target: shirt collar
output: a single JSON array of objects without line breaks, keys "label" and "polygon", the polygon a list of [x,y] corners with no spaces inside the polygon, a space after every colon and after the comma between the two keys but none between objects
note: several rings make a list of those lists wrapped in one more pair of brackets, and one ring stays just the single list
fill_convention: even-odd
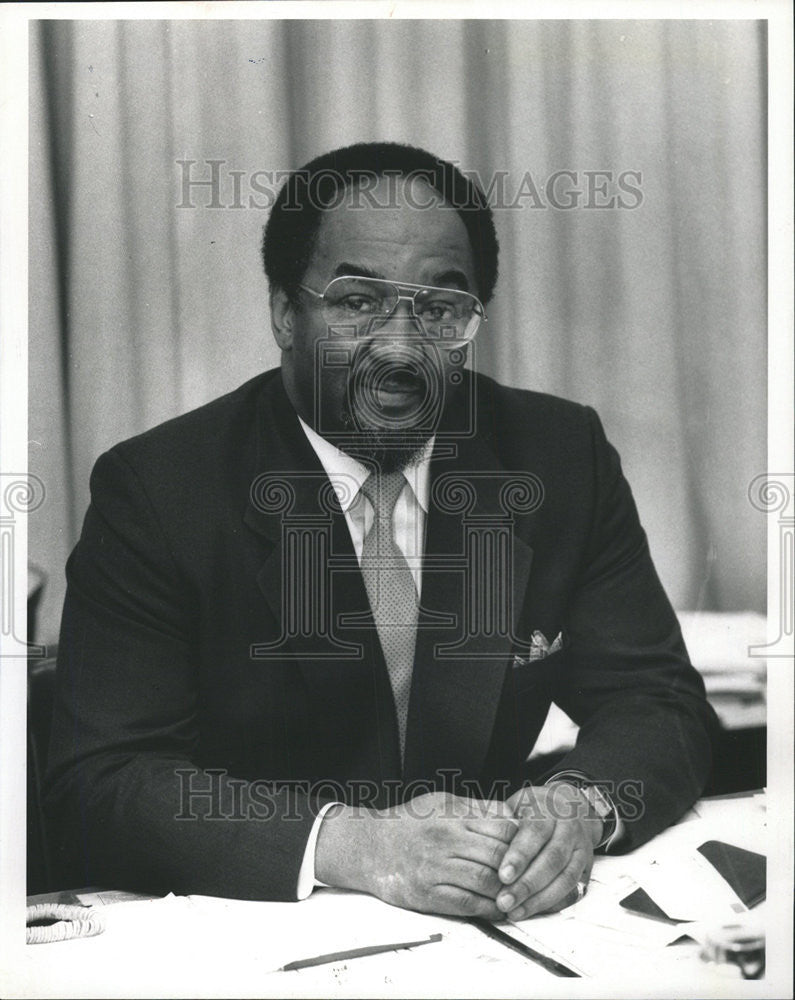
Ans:
[{"label": "shirt collar", "polygon": [[[371,470],[320,435],[298,416],[299,422],[308,440],[318,457],[334,489],[343,512],[347,512],[355,501],[363,484],[369,475]],[[403,470],[403,474],[409,483],[423,511],[428,512],[430,484],[430,461],[435,439],[434,434],[426,443],[419,458]]]}]

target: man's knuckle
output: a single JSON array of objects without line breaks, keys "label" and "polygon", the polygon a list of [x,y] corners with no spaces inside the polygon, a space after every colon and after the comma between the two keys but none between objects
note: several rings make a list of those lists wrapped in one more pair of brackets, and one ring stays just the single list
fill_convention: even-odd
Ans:
[{"label": "man's knuckle", "polygon": [[522,831],[526,836],[536,842],[540,842],[549,838],[551,832],[549,820],[545,818],[534,816],[524,818],[522,825]]},{"label": "man's knuckle", "polygon": [[511,842],[516,835],[519,828],[516,823],[506,818],[505,820],[501,821],[496,831],[499,839],[506,844]]},{"label": "man's knuckle", "polygon": [[487,891],[492,887],[494,876],[494,872],[483,866],[478,865],[474,872],[474,877],[475,887],[480,891]]},{"label": "man's knuckle", "polygon": [[531,895],[535,887],[535,881],[533,877],[525,872],[516,882],[512,888],[512,892],[515,898],[520,899],[524,899]]},{"label": "man's knuckle", "polygon": [[477,915],[477,898],[473,893],[465,892],[460,896],[459,904],[463,915],[470,916]]},{"label": "man's knuckle", "polygon": [[474,902],[474,909],[471,915],[495,921],[504,919],[505,915],[496,905],[493,901],[484,897],[479,897]]},{"label": "man's knuckle", "polygon": [[501,843],[495,844],[488,849],[488,859],[487,863],[493,868],[497,868],[501,863],[505,855],[505,845]]}]

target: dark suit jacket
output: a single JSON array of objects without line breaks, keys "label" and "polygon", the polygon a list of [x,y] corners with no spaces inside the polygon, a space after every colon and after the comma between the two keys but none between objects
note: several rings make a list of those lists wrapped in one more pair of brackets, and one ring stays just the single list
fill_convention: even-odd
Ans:
[{"label": "dark suit jacket", "polygon": [[[525,778],[524,765],[554,699],[581,727],[577,745],[561,764],[612,784],[628,829],[627,847],[636,846],[679,817],[701,793],[710,767],[709,729],[714,721],[699,676],[689,663],[675,616],[657,578],[619,460],[592,409],[545,395],[510,389],[478,375],[448,408],[445,427],[459,426],[464,399],[475,400],[477,433],[458,442],[457,455],[445,457],[438,441],[431,464],[432,500],[427,519],[422,596],[403,773],[390,684],[344,517],[286,396],[278,369],[205,406],[112,448],[96,463],[82,536],[68,563],[47,801],[64,884],[98,883],[250,898],[293,899],[305,844],[319,804],[333,797],[380,807],[432,787],[462,793],[505,796]],[[538,630],[550,641],[563,632],[564,648],[542,659],[530,656],[530,637]]]}]

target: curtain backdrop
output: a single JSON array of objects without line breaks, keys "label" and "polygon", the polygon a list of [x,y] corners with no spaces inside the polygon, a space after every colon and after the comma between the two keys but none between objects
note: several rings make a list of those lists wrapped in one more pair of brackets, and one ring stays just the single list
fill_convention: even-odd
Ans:
[{"label": "curtain backdrop", "polygon": [[[765,518],[747,500],[748,483],[766,468],[765,38],[763,25],[750,21],[364,21],[50,21],[31,25],[30,230],[30,468],[45,484],[48,500],[29,520],[31,559],[49,575],[39,632],[46,642],[57,637],[66,558],[80,532],[92,463],[110,445],[223,393],[277,362],[258,247],[279,172],[295,168],[322,151],[355,141],[389,139],[421,145],[476,172],[491,189],[501,247],[501,280],[476,346],[476,367],[508,384],[550,392],[595,406],[623,459],[663,582],[678,609],[765,610]],[[618,195],[625,207],[602,207]]]}]

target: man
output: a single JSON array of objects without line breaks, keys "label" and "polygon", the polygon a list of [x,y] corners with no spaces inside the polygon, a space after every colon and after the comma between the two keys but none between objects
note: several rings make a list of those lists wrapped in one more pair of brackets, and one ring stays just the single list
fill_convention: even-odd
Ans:
[{"label": "man", "polygon": [[[221,399],[115,447],[97,461],[83,534],[69,562],[49,777],[49,804],[64,880],[253,898],[296,899],[320,884],[367,891],[395,904],[433,912],[516,919],[568,905],[585,891],[595,849],[629,849],[680,817],[705,786],[712,715],[657,576],[618,460],[592,410],[551,397],[504,387],[463,367],[497,280],[497,239],[485,196],[453,166],[417,149],[390,144],[362,144],[319,157],[289,179],[272,210],[262,251],[270,284],[271,321],[283,364]],[[553,699],[581,726],[577,745],[552,772],[529,781],[526,763]]]}]

